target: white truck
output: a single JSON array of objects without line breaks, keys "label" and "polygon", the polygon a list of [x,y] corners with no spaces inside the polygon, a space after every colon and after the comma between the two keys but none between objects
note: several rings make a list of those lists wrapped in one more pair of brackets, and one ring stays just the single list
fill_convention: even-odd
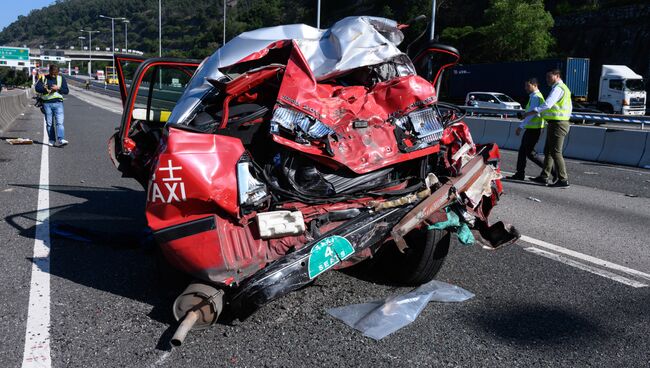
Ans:
[{"label": "white truck", "polygon": [[641,76],[625,65],[603,65],[600,80],[598,105],[599,109],[607,113],[614,113],[626,115],[644,115],[646,110],[646,94],[644,82]]}]

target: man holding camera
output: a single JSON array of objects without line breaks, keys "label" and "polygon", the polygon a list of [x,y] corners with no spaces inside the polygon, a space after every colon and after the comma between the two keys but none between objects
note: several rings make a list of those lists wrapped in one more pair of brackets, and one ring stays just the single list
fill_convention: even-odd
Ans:
[{"label": "man holding camera", "polygon": [[[59,74],[59,69],[57,65],[50,65],[49,70],[49,74],[40,78],[35,87],[36,92],[41,94],[41,100],[45,114],[48,138],[49,138],[48,145],[52,146],[56,145],[61,146],[65,146],[69,142],[65,140],[63,95],[67,95],[69,92],[68,86],[65,78]],[[53,119],[57,122],[54,124]]]}]

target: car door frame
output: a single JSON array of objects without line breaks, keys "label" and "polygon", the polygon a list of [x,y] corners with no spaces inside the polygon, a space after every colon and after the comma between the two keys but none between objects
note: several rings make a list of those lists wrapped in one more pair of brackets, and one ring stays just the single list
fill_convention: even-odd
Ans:
[{"label": "car door frame", "polygon": [[[199,68],[201,60],[170,58],[162,58],[150,58],[145,60],[139,65],[134,74],[132,83],[128,91],[123,107],[123,112],[120,123],[118,145],[117,150],[118,154],[129,154],[134,147],[134,142],[127,136],[132,120],[133,109],[137,98],[137,93],[145,75],[149,69],[153,67],[164,66],[189,67]],[[123,73],[120,66],[118,74],[121,83],[123,83]]]},{"label": "car door frame", "polygon": [[[126,80],[123,69],[122,61],[131,62],[135,62],[139,64],[138,67],[147,60],[147,58],[126,54],[114,54],[114,60],[115,66],[118,79],[120,95],[123,108],[125,106],[127,97],[130,91],[127,89]],[[135,72],[134,77],[135,79]],[[136,70],[137,73],[137,67]]]}]

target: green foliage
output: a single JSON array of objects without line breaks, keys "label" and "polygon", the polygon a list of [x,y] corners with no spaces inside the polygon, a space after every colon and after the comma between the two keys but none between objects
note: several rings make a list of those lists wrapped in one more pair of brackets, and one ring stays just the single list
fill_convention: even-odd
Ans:
[{"label": "green foliage", "polygon": [[481,32],[491,44],[489,57],[494,60],[526,60],[541,59],[548,56],[555,42],[550,32],[554,24],[551,14],[544,9],[544,4],[542,0],[493,0],[490,7],[486,10],[485,15],[490,23]]},{"label": "green foliage", "polygon": [[442,41],[458,46],[466,57],[464,62],[488,62],[508,60],[512,61],[542,59],[551,56],[555,42],[550,32],[554,24],[554,20],[549,12],[544,9],[544,4],[542,0],[492,0],[490,5],[484,13],[484,25],[474,27],[470,26],[444,28],[441,36]]},{"label": "green foliage", "polygon": [[[441,36],[441,40],[459,48],[465,62],[475,62],[545,57],[552,49],[553,41],[548,31],[554,22],[544,8],[542,0],[478,0],[470,2],[458,0],[437,0],[436,34]],[[80,28],[102,31],[93,37],[93,47],[104,49],[111,46],[111,22],[100,18],[99,14],[116,17],[123,16],[129,19],[129,48],[144,51],[147,56],[158,56],[158,0],[58,0],[55,4],[20,17],[0,33],[0,45],[8,45],[53,48],[57,46],[65,50],[71,46],[79,47]],[[223,0],[163,0],[162,25],[162,44],[164,56],[201,59],[213,53],[222,44],[223,26]],[[249,30],[283,24],[305,23],[314,26],[316,19],[316,0],[227,0],[227,39]],[[385,16],[403,23],[421,14],[430,16],[432,0],[328,0],[322,2],[321,27],[326,28],[336,21],[348,16],[359,15]],[[419,22],[404,30],[406,37],[403,47],[428,28],[426,22]],[[115,47],[124,48],[124,25],[118,21],[115,25]],[[565,0],[547,0],[555,6]],[[588,0],[593,4],[603,0]]]},{"label": "green foliage", "polygon": [[23,86],[31,84],[31,79],[29,75],[26,71],[19,69],[13,69],[5,67],[1,67],[0,70],[0,81],[3,85],[3,89],[9,86]]},{"label": "green foliage", "polygon": [[[93,48],[98,47],[104,49],[111,46],[111,21],[97,17],[101,14],[116,17],[125,17],[129,19],[128,48],[144,51],[148,56],[158,55],[158,0],[59,0],[55,4],[45,8],[33,11],[27,16],[21,16],[13,23],[0,32],[0,45],[25,45],[36,48],[42,45],[46,48],[59,47],[65,50],[71,46],[79,47],[80,28],[99,30],[102,32],[93,36]],[[222,0],[164,0],[162,13],[163,55],[168,56],[202,58],[211,54],[222,44],[223,16]],[[309,23],[313,6],[311,0],[265,0],[242,0],[234,1],[228,0],[227,19],[227,37],[231,38],[244,31],[287,23]],[[115,48],[124,48],[124,25],[119,21],[115,21]],[[84,46],[89,46],[85,40]]]}]

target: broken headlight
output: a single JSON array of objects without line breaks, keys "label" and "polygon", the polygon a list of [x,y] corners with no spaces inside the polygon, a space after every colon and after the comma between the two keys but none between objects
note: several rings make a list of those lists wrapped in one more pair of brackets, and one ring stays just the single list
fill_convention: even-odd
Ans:
[{"label": "broken headlight", "polygon": [[315,139],[319,139],[332,133],[333,133],[333,130],[320,121],[302,112],[288,108],[282,107],[277,107],[271,120],[271,134],[278,134],[281,127],[290,132],[295,134],[301,132],[305,134],[310,138]]},{"label": "broken headlight", "polygon": [[269,195],[266,185],[262,182],[255,178],[253,174],[254,170],[250,157],[246,154],[244,154],[237,163],[237,175],[238,193],[239,205],[245,210],[249,210],[258,208],[265,203],[266,199]]},{"label": "broken headlight", "polygon": [[436,112],[432,107],[412,112],[400,118],[395,121],[396,125],[402,129],[410,132],[416,136],[418,140],[428,143],[437,142],[442,138],[443,131],[444,129]]}]

